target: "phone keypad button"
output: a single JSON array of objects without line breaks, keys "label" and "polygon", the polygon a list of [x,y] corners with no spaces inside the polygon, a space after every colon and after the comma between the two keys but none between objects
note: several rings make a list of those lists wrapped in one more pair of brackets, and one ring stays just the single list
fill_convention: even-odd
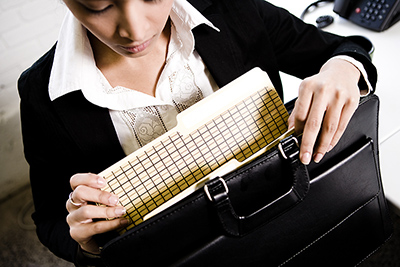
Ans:
[{"label": "phone keypad button", "polygon": [[[368,20],[375,21],[376,19],[381,20],[383,20],[386,13],[387,13],[387,9],[391,6],[387,3],[387,0],[372,0],[367,2],[366,2],[364,7],[362,7],[362,9],[358,6],[355,13],[360,15],[359,16],[362,18]],[[363,12],[360,11],[363,10]]]},{"label": "phone keypad button", "polygon": [[391,15],[391,9],[397,4],[398,0],[367,0],[365,1],[360,1],[358,5],[355,6],[350,15],[348,19],[362,26],[370,29],[375,30],[381,31],[387,28],[387,22],[383,26],[381,22],[386,21],[388,15]]}]

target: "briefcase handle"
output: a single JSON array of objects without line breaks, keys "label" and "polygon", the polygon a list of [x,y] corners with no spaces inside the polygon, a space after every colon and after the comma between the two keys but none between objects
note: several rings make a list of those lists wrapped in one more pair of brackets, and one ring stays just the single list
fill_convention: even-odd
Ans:
[{"label": "briefcase handle", "polygon": [[278,149],[281,157],[276,160],[284,160],[290,165],[293,176],[293,184],[291,189],[285,194],[248,216],[238,216],[232,205],[228,194],[229,190],[228,186],[223,178],[219,177],[210,180],[204,187],[205,193],[216,209],[220,221],[223,228],[227,234],[235,236],[242,236],[273,219],[275,217],[293,207],[304,199],[309,189],[310,184],[310,180],[307,168],[299,161],[299,145],[296,137],[291,136],[279,142]]}]

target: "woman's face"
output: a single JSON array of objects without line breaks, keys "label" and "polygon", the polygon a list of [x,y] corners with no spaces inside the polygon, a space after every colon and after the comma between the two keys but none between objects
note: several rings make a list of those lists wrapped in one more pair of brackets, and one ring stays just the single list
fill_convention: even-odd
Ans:
[{"label": "woman's face", "polygon": [[95,37],[113,51],[121,55],[129,57],[139,57],[148,54],[153,48],[164,28],[169,16],[173,0],[63,0],[74,15],[92,34]]}]

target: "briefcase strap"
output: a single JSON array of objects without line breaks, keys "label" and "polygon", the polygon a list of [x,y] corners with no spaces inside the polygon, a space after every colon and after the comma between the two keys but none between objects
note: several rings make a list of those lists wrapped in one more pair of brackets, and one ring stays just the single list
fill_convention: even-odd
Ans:
[{"label": "briefcase strap", "polygon": [[271,157],[271,160],[275,160],[282,161],[282,164],[288,164],[292,171],[293,185],[289,192],[278,198],[274,201],[266,205],[254,213],[248,216],[239,216],[232,205],[229,195],[229,187],[223,178],[219,177],[210,180],[204,187],[205,192],[208,198],[214,205],[223,229],[228,235],[237,236],[242,236],[273,219],[275,217],[293,207],[304,199],[309,189],[310,184],[310,180],[307,169],[299,160],[299,145],[297,139],[292,136],[281,141],[278,146],[281,157]]}]

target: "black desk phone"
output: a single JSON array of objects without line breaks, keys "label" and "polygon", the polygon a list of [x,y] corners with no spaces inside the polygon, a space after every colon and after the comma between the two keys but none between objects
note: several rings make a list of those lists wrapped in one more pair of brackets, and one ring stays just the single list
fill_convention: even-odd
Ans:
[{"label": "black desk phone", "polygon": [[380,32],[385,30],[391,26],[395,23],[400,20],[400,0],[335,0],[333,10],[342,17],[347,19],[351,21],[356,24],[369,29]]}]

